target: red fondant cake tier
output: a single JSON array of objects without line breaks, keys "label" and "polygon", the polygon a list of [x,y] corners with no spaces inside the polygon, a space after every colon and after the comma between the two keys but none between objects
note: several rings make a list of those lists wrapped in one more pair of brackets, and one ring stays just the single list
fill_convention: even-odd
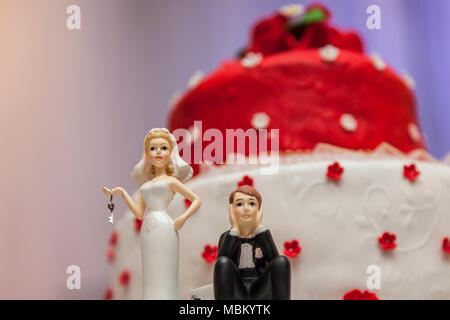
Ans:
[{"label": "red fondant cake tier", "polygon": [[[405,152],[418,148],[424,148],[424,141],[411,134],[411,125],[417,126],[417,122],[414,97],[409,87],[389,67],[382,70],[376,69],[371,58],[353,51],[340,50],[336,60],[329,62],[322,59],[318,49],[308,50],[292,50],[264,57],[259,64],[251,68],[244,67],[239,60],[228,62],[193,89],[185,94],[172,111],[169,120],[171,130],[191,127],[195,120],[201,120],[203,131],[210,128],[218,128],[224,133],[226,129],[240,128],[245,129],[251,128],[254,115],[263,112],[268,116],[266,128],[280,129],[280,150],[312,149],[319,142],[352,149],[373,149],[382,142],[387,142]],[[350,126],[345,126],[345,116],[350,117]]]}]

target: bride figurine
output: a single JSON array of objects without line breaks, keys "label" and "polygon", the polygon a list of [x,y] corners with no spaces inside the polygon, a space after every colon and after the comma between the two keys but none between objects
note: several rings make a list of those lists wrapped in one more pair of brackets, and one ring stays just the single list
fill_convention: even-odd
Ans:
[{"label": "bride figurine", "polygon": [[[124,189],[119,187],[113,189],[103,188],[104,193],[109,197],[113,195],[121,195],[137,219],[144,220],[140,231],[143,280],[143,299],[165,299],[170,300],[179,299],[178,277],[179,243],[178,232],[190,216],[197,211],[201,203],[199,197],[183,184],[192,177],[193,169],[180,157],[176,141],[173,135],[166,128],[154,128],[145,136],[143,156],[131,173],[131,178],[141,186],[138,193],[138,202],[136,203]],[[167,207],[177,192],[192,202],[188,209],[173,221],[166,211]],[[146,208],[148,213],[144,218]]]}]

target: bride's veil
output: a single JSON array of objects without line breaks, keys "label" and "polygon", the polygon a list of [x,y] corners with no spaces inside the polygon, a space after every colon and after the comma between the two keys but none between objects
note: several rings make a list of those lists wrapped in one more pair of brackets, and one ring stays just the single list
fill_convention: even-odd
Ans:
[{"label": "bride's veil", "polygon": [[[152,128],[149,133],[155,131],[162,131],[168,133],[172,142],[173,147],[171,154],[171,158],[168,163],[174,167],[174,171],[172,175],[184,183],[191,178],[193,174],[193,170],[191,166],[182,159],[179,154],[178,149],[177,143],[175,137],[170,133],[168,129],[164,128]],[[134,168],[131,173],[131,177],[137,184],[141,185],[146,182],[152,179],[154,175],[151,174],[150,165],[146,159],[145,149],[141,158],[138,164]]]}]

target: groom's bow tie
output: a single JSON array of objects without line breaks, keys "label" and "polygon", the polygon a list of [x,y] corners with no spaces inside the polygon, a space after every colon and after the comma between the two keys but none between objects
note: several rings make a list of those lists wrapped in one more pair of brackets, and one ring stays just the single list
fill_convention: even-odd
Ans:
[{"label": "groom's bow tie", "polygon": [[246,243],[248,243],[252,245],[255,243],[254,238],[240,238],[241,244]]}]

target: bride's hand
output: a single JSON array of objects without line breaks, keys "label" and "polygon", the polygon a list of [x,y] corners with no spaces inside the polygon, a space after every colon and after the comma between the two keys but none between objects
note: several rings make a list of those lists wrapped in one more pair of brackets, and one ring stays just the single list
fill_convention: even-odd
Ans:
[{"label": "bride's hand", "polygon": [[180,216],[175,219],[173,225],[174,223],[174,226],[177,231],[181,229],[185,222],[185,221],[184,217]]},{"label": "bride's hand", "polygon": [[113,197],[114,196],[119,195],[123,195],[124,191],[124,189],[120,187],[117,187],[111,190],[105,187],[103,187],[103,192],[104,192],[106,196],[110,197],[112,192]]}]

